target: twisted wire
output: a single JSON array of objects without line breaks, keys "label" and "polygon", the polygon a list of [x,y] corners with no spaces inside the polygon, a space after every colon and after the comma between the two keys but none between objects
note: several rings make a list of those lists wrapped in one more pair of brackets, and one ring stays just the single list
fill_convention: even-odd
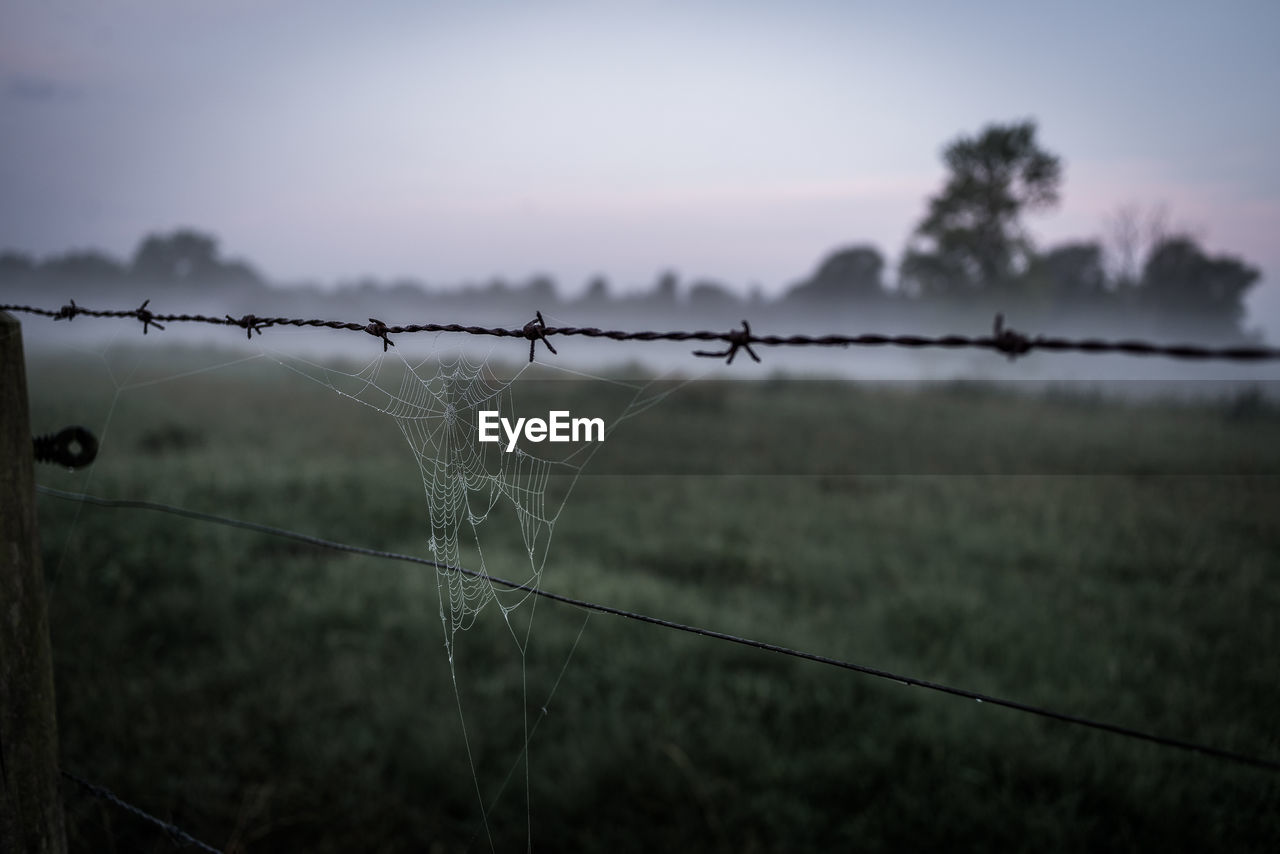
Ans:
[{"label": "twisted wire", "polygon": [[745,319],[740,329],[681,331],[632,331],[571,326],[547,326],[539,311],[535,319],[520,327],[490,327],[452,323],[422,323],[389,325],[373,317],[366,322],[277,317],[188,314],[165,314],[151,311],[148,300],[133,310],[106,310],[85,308],[73,300],[58,309],[10,304],[0,305],[0,311],[18,312],[70,321],[79,316],[138,320],[145,335],[151,327],[162,331],[170,323],[199,323],[242,328],[249,338],[265,329],[280,326],[366,332],[382,342],[384,352],[395,343],[389,336],[418,333],[453,333],[529,340],[529,362],[533,362],[536,343],[541,340],[553,355],[557,352],[549,339],[560,336],[623,341],[719,342],[725,345],[725,350],[694,350],[694,356],[725,359],[730,364],[739,351],[744,351],[756,362],[762,361],[751,345],[770,347],[891,347],[993,350],[1013,359],[1034,351],[1167,357],[1188,360],[1217,360],[1254,362],[1280,359],[1280,348],[1257,345],[1216,347],[1189,343],[1166,344],[1134,339],[1115,340],[1026,335],[1005,326],[1003,316],[997,313],[991,335],[842,334],[808,335],[755,334]]}]

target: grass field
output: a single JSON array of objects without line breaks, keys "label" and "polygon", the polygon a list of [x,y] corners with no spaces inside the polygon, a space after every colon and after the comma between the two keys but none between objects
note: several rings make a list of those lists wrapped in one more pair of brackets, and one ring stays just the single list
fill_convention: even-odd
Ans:
[{"label": "grass field", "polygon": [[[535,622],[523,659],[496,609],[456,639],[456,678],[476,773],[468,765],[431,568],[315,549],[296,542],[145,511],[90,507],[42,495],[38,502],[50,596],[63,765],[221,848],[277,852],[524,850],[676,851],[915,850],[1280,850],[1280,775],[779,656],[546,602],[513,617]],[[1082,392],[1020,394],[997,385],[892,385],[775,381],[688,384],[608,442],[575,485],[555,530],[542,584],[559,593],[1275,760],[1280,751],[1280,411],[1248,394],[1217,403],[1121,402]],[[393,420],[261,359],[178,377],[237,357],[154,348],[30,360],[33,425],[40,431],[80,422],[103,435],[100,460],[85,473],[40,468],[39,481],[55,488],[180,505],[351,543],[427,556],[428,519],[419,471]],[[74,851],[169,851],[165,835],[72,788],[67,791],[68,831]],[[513,515],[500,509],[483,530],[489,570],[527,567]],[[525,712],[536,725],[527,772],[519,760]],[[592,389],[577,383],[563,391],[586,407]],[[491,806],[486,830],[476,789]]]}]

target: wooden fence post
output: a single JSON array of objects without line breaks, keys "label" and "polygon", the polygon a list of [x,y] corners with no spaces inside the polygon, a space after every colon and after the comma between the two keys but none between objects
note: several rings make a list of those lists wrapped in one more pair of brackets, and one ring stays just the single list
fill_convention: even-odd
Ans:
[{"label": "wooden fence post", "polygon": [[52,659],[34,498],[33,451],[20,323],[6,312],[0,312],[0,851],[64,854],[66,846],[59,771]]}]

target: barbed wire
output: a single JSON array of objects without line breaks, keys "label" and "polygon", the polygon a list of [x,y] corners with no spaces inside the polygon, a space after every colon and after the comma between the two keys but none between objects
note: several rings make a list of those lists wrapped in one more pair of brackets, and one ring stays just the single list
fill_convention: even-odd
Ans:
[{"label": "barbed wire", "polygon": [[1260,345],[1216,347],[1194,344],[1163,344],[1140,340],[1076,339],[1042,335],[1032,337],[1005,326],[1002,314],[996,315],[991,335],[979,336],[952,334],[938,336],[872,333],[853,335],[755,334],[745,319],[739,329],[724,331],[629,331],[584,327],[547,325],[539,310],[533,320],[521,327],[489,327],[451,323],[389,325],[373,317],[366,323],[347,321],[242,315],[162,314],[149,309],[150,299],[133,310],[88,309],[72,301],[56,310],[26,305],[0,304],[0,309],[70,321],[79,316],[130,319],[141,322],[144,335],[152,328],[163,331],[167,323],[199,323],[242,328],[249,339],[270,327],[285,326],[366,332],[382,341],[384,352],[396,343],[389,336],[416,333],[455,333],[529,340],[529,362],[533,361],[538,340],[553,354],[558,353],[549,339],[558,336],[573,336],[620,341],[718,342],[727,346],[722,350],[695,350],[693,356],[723,359],[730,365],[740,350],[757,362],[762,361],[752,346],[781,347],[838,347],[971,348],[993,350],[1013,359],[1034,351],[1157,356],[1188,360],[1266,361],[1280,359],[1280,349]]},{"label": "barbed wire", "polygon": [[1195,742],[1156,734],[1121,725],[1054,710],[831,657],[701,627],[686,624],[555,593],[538,586],[508,580],[469,568],[453,566],[413,555],[369,548],[321,538],[281,528],[149,501],[105,498],[37,485],[37,492],[53,497],[111,508],[149,510],[280,537],[320,547],[378,558],[415,563],[484,580],[512,590],[525,592],[567,605],[817,663],[892,681],[910,687],[918,687],[1065,723],[1097,730],[1170,748],[1193,752],[1209,757],[1280,773],[1280,761],[1249,755]]},{"label": "barbed wire", "polygon": [[165,832],[176,844],[184,847],[191,846],[212,854],[222,854],[219,850],[197,839],[185,831],[171,823],[163,820],[122,799],[112,791],[65,770],[60,770],[61,775],[77,784],[95,797],[137,817]]}]

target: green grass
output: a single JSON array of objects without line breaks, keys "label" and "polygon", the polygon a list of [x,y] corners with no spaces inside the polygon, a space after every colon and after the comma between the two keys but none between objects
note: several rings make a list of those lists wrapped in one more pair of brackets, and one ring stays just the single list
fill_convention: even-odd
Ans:
[{"label": "green grass", "polygon": [[[1280,776],[808,663],[610,617],[540,602],[524,661],[496,609],[456,641],[456,671],[476,775],[468,767],[431,569],[332,552],[167,515],[86,506],[40,497],[64,765],[218,846],[250,851],[487,851],[476,788],[490,800],[517,767],[488,821],[495,849],[577,850],[1276,850],[1280,845]],[[1280,758],[1280,417],[1263,401],[1241,397],[1223,404],[1119,403],[1086,394],[1015,394],[995,385],[878,386],[775,380],[759,383],[694,383],[618,431],[576,484],[554,534],[543,585],[565,594],[1245,753]],[[29,367],[35,430],[82,423],[103,435],[101,458],[88,472],[38,471],[48,486],[171,503],[363,545],[426,555],[427,509],[419,473],[394,421],[262,359],[143,386],[235,356],[153,348],[35,361]],[[73,850],[169,851],[165,836],[71,789],[67,824]],[[512,513],[500,510],[483,531],[490,571],[517,576],[527,564]],[[537,726],[530,750],[528,802],[519,754],[525,713]],[[577,384],[557,390],[575,409],[589,406],[596,391]]]}]

